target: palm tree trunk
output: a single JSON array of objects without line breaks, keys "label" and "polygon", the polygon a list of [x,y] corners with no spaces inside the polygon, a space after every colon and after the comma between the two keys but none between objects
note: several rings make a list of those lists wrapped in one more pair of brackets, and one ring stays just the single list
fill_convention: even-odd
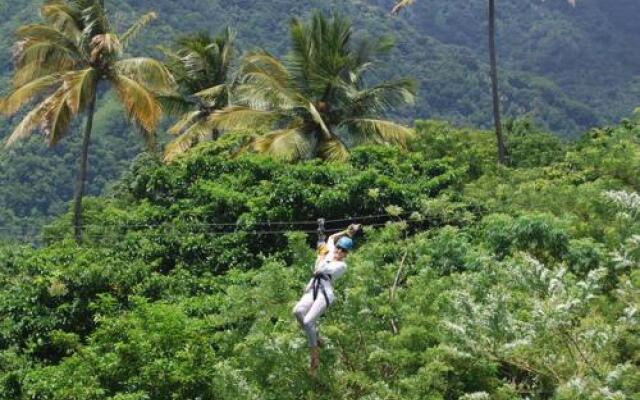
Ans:
[{"label": "palm tree trunk", "polygon": [[156,132],[147,132],[143,127],[139,127],[139,131],[143,138],[147,147],[147,152],[154,157],[159,159],[160,157],[159,150],[158,152],[157,136]]},{"label": "palm tree trunk", "polygon": [[94,94],[88,107],[86,123],[83,138],[81,159],[80,161],[79,172],[76,183],[76,188],[74,196],[74,216],[73,220],[75,239],[79,245],[82,241],[82,198],[83,198],[88,166],[88,154],[94,114],[95,109],[96,95]]},{"label": "palm tree trunk", "polygon": [[498,147],[498,159],[500,164],[506,164],[506,150],[502,130],[500,111],[500,107],[498,87],[497,61],[495,35],[495,0],[489,0],[489,42],[490,62],[493,103],[493,107],[494,121]]}]

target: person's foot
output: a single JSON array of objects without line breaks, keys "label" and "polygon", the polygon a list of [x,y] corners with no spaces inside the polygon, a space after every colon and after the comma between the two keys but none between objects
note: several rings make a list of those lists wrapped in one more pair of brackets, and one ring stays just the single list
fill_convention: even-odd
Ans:
[{"label": "person's foot", "polygon": [[310,348],[310,356],[311,354],[310,365],[309,373],[311,376],[315,376],[316,371],[319,366],[320,361],[319,358],[319,348],[320,347],[316,346]]}]

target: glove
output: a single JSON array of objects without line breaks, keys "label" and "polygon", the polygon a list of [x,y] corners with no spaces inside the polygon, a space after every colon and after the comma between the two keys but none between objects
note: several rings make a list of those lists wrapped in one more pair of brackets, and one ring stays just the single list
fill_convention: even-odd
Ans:
[{"label": "glove", "polygon": [[361,230],[361,225],[359,224],[352,224],[347,228],[347,232],[350,237],[354,236],[357,232]]}]

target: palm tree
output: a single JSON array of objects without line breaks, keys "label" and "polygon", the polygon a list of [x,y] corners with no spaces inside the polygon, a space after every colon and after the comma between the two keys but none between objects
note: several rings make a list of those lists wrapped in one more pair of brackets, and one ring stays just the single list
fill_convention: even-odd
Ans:
[{"label": "palm tree", "polygon": [[[498,162],[502,164],[507,164],[507,152],[502,131],[498,84],[497,61],[497,57],[495,39],[495,0],[488,0],[489,28],[489,43],[490,65],[490,72],[492,88],[493,114],[498,150]],[[396,0],[396,4],[391,11],[392,14],[398,14],[401,10],[416,0]],[[577,0],[567,0],[569,4],[575,7]]]},{"label": "palm tree", "polygon": [[18,39],[14,50],[15,71],[13,77],[13,90],[0,101],[0,111],[7,115],[13,115],[23,106],[35,100],[36,104],[26,115],[7,140],[6,147],[26,137],[39,127],[50,145],[54,145],[66,135],[72,119],[83,111],[87,114],[82,144],[82,150],[74,197],[74,212],[73,221],[75,238],[80,243],[82,239],[82,201],[87,172],[87,161],[97,94],[102,83],[108,83],[115,89],[128,116],[148,135],[154,135],[156,127],[161,117],[161,108],[151,91],[162,91],[171,84],[171,76],[161,63],[151,58],[122,58],[122,52],[143,27],[157,17],[154,13],[145,14],[120,37],[112,31],[101,0],[47,0],[41,8],[42,23],[23,26],[17,32]]},{"label": "palm tree", "polygon": [[507,163],[507,153],[502,130],[501,116],[498,85],[497,60],[495,37],[495,0],[489,0],[489,43],[490,65],[490,72],[492,88],[492,96],[494,123],[497,141],[498,151],[498,162],[503,165]]},{"label": "palm tree", "polygon": [[178,85],[178,92],[159,96],[165,110],[169,113],[180,117],[177,123],[170,128],[168,132],[179,136],[168,145],[165,150],[165,161],[170,162],[178,155],[183,153],[201,141],[218,138],[219,132],[210,122],[209,118],[213,112],[228,106],[232,84],[229,81],[229,74],[234,55],[234,45],[235,33],[229,27],[214,39],[204,33],[183,38],[178,41],[178,51],[164,50],[168,58],[166,65],[175,78]]},{"label": "palm tree", "polygon": [[415,94],[414,83],[407,79],[384,82],[371,86],[367,85],[366,76],[375,66],[376,58],[390,48],[389,43],[382,41],[375,45],[368,41],[354,42],[350,22],[339,16],[328,18],[317,12],[308,24],[294,18],[290,29],[293,48],[283,62],[265,51],[250,53],[244,58],[240,72],[240,80],[231,106],[214,113],[210,120],[216,128],[227,130],[252,129],[264,133],[251,143],[251,149],[292,161],[317,157],[325,159],[346,159],[350,146],[365,142],[404,143],[414,132],[409,128],[380,117],[397,105],[414,103]]}]

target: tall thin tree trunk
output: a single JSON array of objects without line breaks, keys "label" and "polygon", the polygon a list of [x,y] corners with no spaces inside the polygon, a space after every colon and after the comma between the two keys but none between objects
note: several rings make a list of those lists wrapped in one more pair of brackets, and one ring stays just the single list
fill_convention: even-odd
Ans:
[{"label": "tall thin tree trunk", "polygon": [[497,58],[496,51],[495,30],[495,0],[489,0],[489,43],[491,78],[492,88],[494,121],[498,148],[498,159],[500,164],[506,164],[506,150],[502,130],[500,111],[500,105],[498,87]]},{"label": "tall thin tree trunk", "polygon": [[147,147],[147,150],[153,157],[160,158],[160,155],[158,150],[157,137],[157,132],[147,132],[144,128],[140,126],[139,131],[143,138]]},{"label": "tall thin tree trunk", "polygon": [[87,109],[87,116],[82,145],[82,150],[78,177],[77,175],[76,187],[74,197],[74,216],[73,220],[75,239],[79,245],[82,241],[82,232],[83,228],[82,213],[82,198],[83,198],[88,166],[88,154],[96,101],[95,93]]}]

